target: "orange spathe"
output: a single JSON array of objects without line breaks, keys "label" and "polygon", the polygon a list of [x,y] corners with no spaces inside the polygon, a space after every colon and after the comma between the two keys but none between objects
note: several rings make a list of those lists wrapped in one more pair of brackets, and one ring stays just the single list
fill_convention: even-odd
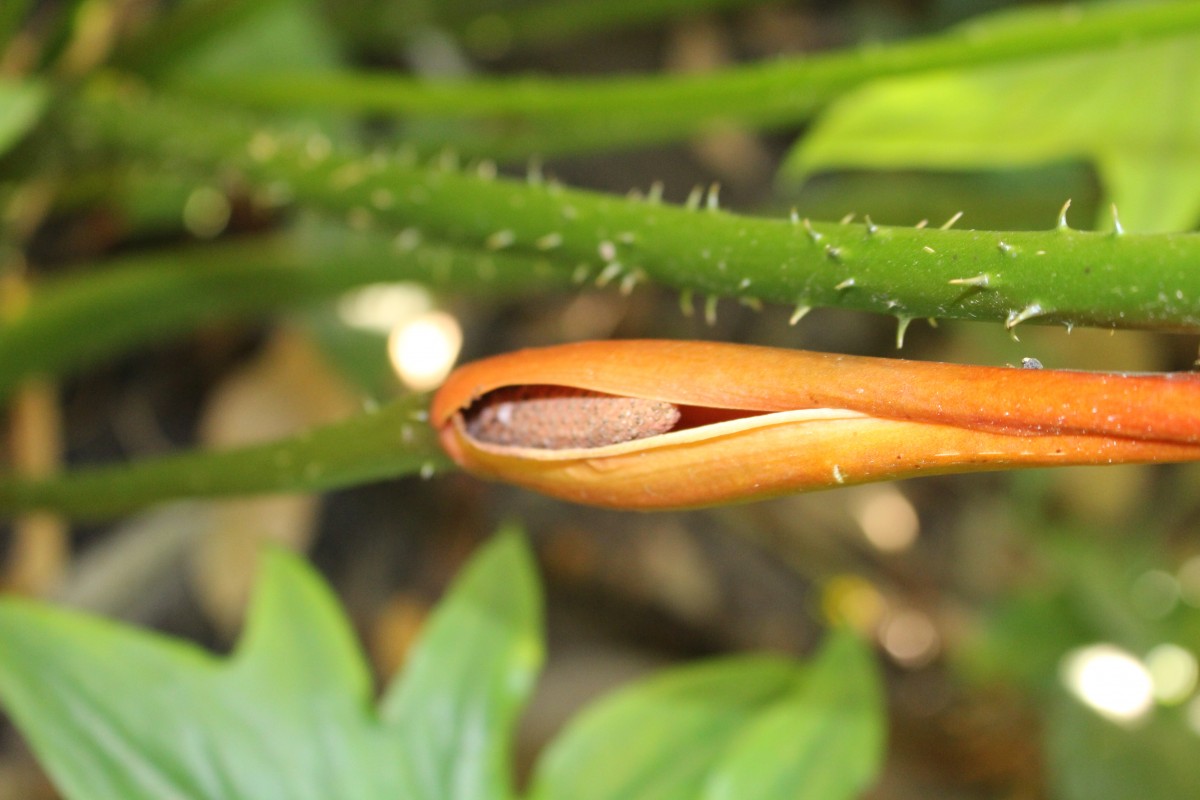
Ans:
[{"label": "orange spathe", "polygon": [[[925,474],[1034,466],[1200,460],[1200,376],[1189,374],[1127,374],[969,366],[846,356],[710,342],[629,340],[581,343],[520,351],[469,364],[455,371],[435,396],[430,416],[449,455],[468,471],[585,504],[645,510],[696,507],[757,499],[786,493]],[[488,444],[468,436],[461,414],[486,393],[506,386],[564,386],[616,395],[661,400],[681,406],[742,411],[744,416],[611,445],[559,450]]]}]

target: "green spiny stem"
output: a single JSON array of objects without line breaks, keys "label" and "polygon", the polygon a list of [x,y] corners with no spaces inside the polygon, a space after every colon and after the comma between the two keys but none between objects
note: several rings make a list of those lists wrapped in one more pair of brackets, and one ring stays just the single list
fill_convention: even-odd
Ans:
[{"label": "green spiny stem", "polygon": [[355,484],[420,474],[426,478],[448,466],[430,426],[424,422],[423,398],[408,398],[375,411],[276,442],[222,451],[202,452],[142,460],[128,465],[82,469],[56,477],[34,480],[0,477],[0,514],[9,515],[37,509],[53,510],[77,518],[101,518],[121,515],[157,502],[183,497],[215,497],[277,492],[324,491]]},{"label": "green spiny stem", "polygon": [[[1185,1],[1148,4],[1099,4],[1021,13],[1019,21],[988,19],[921,40],[747,66],[712,74],[588,80],[512,79],[430,83],[394,76],[341,73],[321,75],[243,75],[192,79],[189,90],[209,98],[280,110],[310,108],[472,120],[468,126],[436,126],[436,141],[468,154],[502,159],[583,151],[673,140],[729,124],[768,127],[796,124],[839,95],[870,80],[944,68],[959,68],[1058,55],[1192,33],[1200,30],[1200,3]],[[422,136],[419,125],[408,133],[419,142]]]},{"label": "green spiny stem", "polygon": [[30,374],[55,375],[111,355],[127,347],[169,335],[184,333],[204,324],[260,315],[333,296],[350,288],[383,281],[419,280],[431,286],[467,289],[485,286],[490,294],[564,283],[536,260],[505,254],[485,255],[448,248],[422,246],[402,235],[394,243],[373,235],[352,235],[323,231],[152,252],[97,265],[83,274],[38,287],[20,315],[0,324],[0,403]]},{"label": "green spiny stem", "polygon": [[691,293],[810,306],[835,306],[910,318],[949,318],[1001,322],[1011,327],[1026,320],[1046,323],[1181,330],[1200,330],[1200,236],[1191,234],[1134,235],[1074,231],[1062,224],[1048,231],[1006,232],[901,228],[746,217],[717,211],[714,189],[693,209],[563,188],[552,183],[495,178],[492,170],[463,172],[449,166],[422,168],[402,159],[338,148],[323,134],[295,135],[247,125],[226,114],[212,114],[164,101],[94,92],[68,119],[77,134],[109,147],[193,163],[212,170],[235,168],[250,182],[282,188],[300,204],[345,213],[360,223],[418,230],[424,239],[480,249],[547,257],[566,271],[586,273],[602,282],[653,280]]}]

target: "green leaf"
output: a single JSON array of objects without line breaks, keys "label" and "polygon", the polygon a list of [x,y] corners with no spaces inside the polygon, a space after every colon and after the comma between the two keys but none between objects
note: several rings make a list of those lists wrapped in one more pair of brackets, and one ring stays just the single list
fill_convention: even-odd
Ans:
[{"label": "green leaf", "polygon": [[1061,800],[1124,800],[1128,798],[1180,798],[1192,796],[1200,782],[1200,761],[1196,758],[1195,733],[1186,722],[1184,709],[1154,709],[1149,718],[1133,725],[1123,726],[1103,718],[1071,697],[1060,691],[1046,706],[1045,751],[1052,796]]},{"label": "green leaf", "polygon": [[[80,614],[15,599],[0,600],[0,699],[66,797],[134,800],[179,797],[230,800],[268,798],[500,797],[505,796],[507,753],[516,708],[525,702],[540,652],[538,592],[526,548],[511,531],[487,546],[475,559],[416,648],[410,683],[422,694],[400,707],[392,701],[379,716],[371,708],[371,679],[350,627],[327,587],[305,562],[281,552],[269,553],[242,645],[231,659],[223,662],[185,643]],[[431,771],[460,778],[457,790],[424,795],[415,792]],[[446,671],[460,680],[431,677],[429,665],[471,665]],[[451,741],[428,734],[442,724],[467,734]],[[448,637],[450,629],[481,634],[478,619],[490,619],[489,635]]]},{"label": "green leaf", "polygon": [[1105,641],[1132,652],[1145,652],[1163,641],[1177,640],[1190,646],[1200,643],[1185,627],[1186,614],[1149,617],[1139,610],[1133,586],[1146,572],[1173,570],[1172,560],[1160,550],[1167,536],[1157,521],[1144,520],[1138,525],[1144,536],[1106,539],[1103,546],[1096,546],[1097,528],[1086,525],[1064,525],[1038,533],[1031,525],[1027,531],[1026,579],[992,602],[986,613],[980,615],[974,633],[965,639],[954,654],[959,669],[976,681],[1017,683],[1027,690],[1045,692],[1057,683],[1058,664],[1071,649]]},{"label": "green leaf", "polygon": [[274,0],[268,3],[248,3],[254,13],[249,13],[234,26],[205,42],[183,59],[176,60],[170,65],[171,75],[236,75],[261,70],[318,71],[334,66],[338,60],[336,47],[328,30],[323,24],[315,2],[308,0]]},{"label": "green leaf", "polygon": [[794,690],[804,672],[803,666],[787,659],[759,655],[727,658],[671,670],[606,697],[577,717],[549,748],[537,765],[530,797],[539,800],[692,800],[699,796],[715,762],[745,725]]},{"label": "green leaf", "polygon": [[[1195,87],[1200,79],[1200,39],[1193,35],[1163,41],[1128,45],[1108,50],[971,70],[946,71],[874,82],[836,102],[799,144],[784,167],[785,178],[800,180],[819,170],[841,168],[914,168],[952,169],[1007,168],[1077,159],[1093,162],[1125,229],[1149,232],[1191,229],[1200,217],[1200,114],[1195,114]],[[1106,203],[1098,226],[1112,226]]]},{"label": "green leaf", "polygon": [[823,800],[852,797],[873,779],[882,761],[884,720],[879,682],[868,649],[852,635],[837,632],[810,665],[770,656],[742,656],[674,670],[614,694],[583,713],[549,749],[537,766],[530,796],[534,800],[692,800],[696,798],[819,798]]},{"label": "green leaf", "polygon": [[47,101],[47,93],[41,84],[31,81],[16,81],[9,79],[0,79],[0,155],[4,154],[24,136],[36,123],[40,117]]},{"label": "green leaf", "polygon": [[882,765],[885,738],[882,690],[871,652],[861,640],[849,632],[834,633],[811,666],[800,688],[775,704],[742,731],[712,773],[703,796],[709,800],[773,800],[784,797],[799,800],[838,800],[856,797],[873,782]]},{"label": "green leaf", "polygon": [[369,733],[367,682],[362,659],[328,591],[305,565],[280,552],[267,558],[263,586],[253,607],[247,644],[228,667],[189,645],[72,612],[11,600],[0,603],[0,637],[6,657],[0,664],[0,696],[62,791],[70,798],[254,797],[277,796],[318,798],[330,775],[344,774],[356,782],[374,760],[370,751],[354,752],[328,747],[321,732],[344,729],[348,735]]},{"label": "green leaf", "polygon": [[540,591],[530,551],[514,529],[504,531],[465,569],[453,591],[429,620],[420,645],[411,655],[404,673],[389,687],[381,707],[381,718],[397,728],[403,745],[395,756],[405,765],[413,780],[401,796],[408,800],[483,800],[512,797],[510,741],[499,733],[508,730],[529,696],[544,656]]},{"label": "green leaf", "polygon": [[164,73],[172,78],[182,75],[236,75],[264,68],[303,71],[326,68],[337,61],[336,48],[312,0],[190,0],[175,5],[141,35],[123,44],[115,59],[117,65],[153,77]]},{"label": "green leaf", "polygon": [[[0,610],[0,639],[4,640],[6,657],[0,671],[0,693],[11,716],[22,729],[64,795],[79,799],[108,797],[145,798],[205,794],[205,771],[184,748],[191,736],[192,716],[211,713],[211,707],[200,709],[187,698],[199,696],[195,686],[206,681],[213,667],[205,655],[180,644],[158,642],[108,623],[8,601]],[[215,767],[227,754],[210,752]],[[221,772],[233,766],[221,764]]]},{"label": "green leaf", "polygon": [[[201,686],[194,700],[213,704],[213,712],[198,716],[204,731],[190,731],[190,737],[204,740],[198,752],[236,750],[238,756],[227,755],[224,786],[207,788],[205,796],[317,798],[371,798],[395,793],[404,776],[391,755],[396,740],[371,715],[372,680],[354,635],[330,590],[305,563],[280,551],[269,555],[241,645],[225,669],[218,672],[211,683],[211,700]],[[203,777],[204,762],[195,762],[184,767]]]}]

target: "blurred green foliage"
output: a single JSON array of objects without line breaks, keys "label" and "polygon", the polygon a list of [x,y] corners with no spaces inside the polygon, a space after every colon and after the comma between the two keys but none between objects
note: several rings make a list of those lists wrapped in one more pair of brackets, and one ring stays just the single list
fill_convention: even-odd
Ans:
[{"label": "blurred green foliage", "polygon": [[[281,552],[269,552],[242,643],[230,659],[221,663],[187,644],[73,613],[14,600],[0,601],[0,639],[7,655],[0,665],[0,695],[67,797],[157,799],[165,796],[239,798],[505,798],[514,796],[510,749],[515,716],[527,701],[542,660],[541,597],[530,554],[518,532],[503,531],[469,564],[427,624],[402,673],[391,680],[377,709],[373,709],[368,668],[328,589],[304,563]],[[599,703],[547,755],[530,796],[541,798],[850,798],[873,780],[882,759],[883,715],[880,692],[869,651],[850,633],[834,633],[823,652],[807,665],[780,658],[748,657],[670,672]]]},{"label": "blurred green foliage", "polygon": [[[0,346],[0,395],[13,399],[32,377],[69,378],[153,343],[233,321],[286,319],[304,329],[376,410],[292,439],[221,453],[196,452],[38,478],[0,475],[0,511],[50,508],[81,517],[122,514],[171,497],[327,489],[440,470],[446,463],[420,416],[423,403],[379,376],[380,337],[346,326],[333,303],[346,290],[385,281],[416,281],[465,305],[490,347],[512,340],[493,332],[535,308],[559,303],[571,281],[653,286],[704,297],[714,318],[719,300],[788,302],[754,320],[726,311],[709,335],[781,340],[794,305],[865,309],[896,316],[993,320],[1057,291],[1070,300],[1042,321],[1124,324],[1195,332],[1199,317],[1196,225],[1197,3],[1183,1],[1027,8],[944,31],[905,27],[878,6],[853,4],[863,32],[887,31],[889,42],[716,68],[703,75],[514,76],[538,54],[675,26],[682,17],[724,21],[768,6],[751,0],[582,0],[346,2],[199,0],[142,8],[121,0],[15,1],[0,3]],[[235,656],[223,661],[180,642],[13,598],[0,601],[0,699],[67,797],[511,797],[520,793],[511,754],[514,720],[527,702],[543,653],[540,588],[525,543],[512,531],[499,535],[467,568],[378,705],[349,625],[311,569],[283,554],[269,554],[249,627]],[[954,568],[925,579],[879,567],[867,582],[938,607],[949,693],[1013,692],[1003,717],[1029,712],[1038,779],[1009,793],[1066,798],[1183,797],[1194,791],[1200,707],[1193,684],[1155,698],[1139,717],[1113,721],[1078,699],[1063,665],[1098,642],[1149,668],[1166,644],[1195,659],[1200,646],[1197,473],[1159,471],[1151,484],[1026,474],[970,497],[958,517]],[[534,798],[856,797],[881,778],[886,724],[901,725],[903,706],[903,663],[883,676],[865,642],[839,629],[811,659],[741,655],[667,671],[601,701],[571,722],[534,766],[527,795]],[[715,160],[688,180],[754,188],[763,217],[687,211],[718,200],[715,188],[663,203],[661,185],[628,197],[564,188],[544,175],[615,152],[686,140],[719,141],[733,131],[780,132],[796,142],[774,194]],[[1028,332],[1014,345],[999,328],[949,324],[917,345],[941,358],[1005,362],[1032,352],[1070,366],[1187,367],[1195,344]],[[1058,251],[991,299],[946,297],[946,282],[995,259],[998,231],[1012,244]],[[871,223],[836,223],[850,209],[870,210],[878,224],[934,219],[933,229],[896,228],[871,262],[872,291],[833,291]],[[1112,201],[1131,236],[1044,232],[1069,194],[1077,216],[1106,228]],[[863,329],[823,316],[824,346],[852,349]],[[1110,283],[1084,288],[1069,269],[1091,260],[1111,266]],[[829,553],[795,568],[828,590],[837,572]],[[656,335],[695,332],[653,311],[634,318]],[[996,236],[935,229],[958,210]],[[820,39],[820,11],[799,9],[805,36]],[[629,252],[615,272],[602,254],[614,241]],[[787,220],[792,201],[815,220],[807,230]],[[728,258],[696,259],[694,248],[710,243]],[[765,518],[744,515],[734,527],[752,533]],[[85,220],[84,235],[60,236],[69,220]],[[821,529],[791,523],[799,540]]]}]

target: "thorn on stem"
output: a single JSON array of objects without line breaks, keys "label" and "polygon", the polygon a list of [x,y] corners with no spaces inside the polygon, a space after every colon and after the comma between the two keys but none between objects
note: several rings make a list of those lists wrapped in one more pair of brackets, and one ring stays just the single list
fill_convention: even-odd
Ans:
[{"label": "thorn on stem", "polygon": [[490,234],[485,241],[485,246],[488,250],[497,251],[511,246],[515,241],[515,233],[509,229],[503,229]]},{"label": "thorn on stem", "polygon": [[896,347],[898,350],[903,348],[904,341],[906,332],[913,318],[909,316],[902,315],[897,317]]},{"label": "thorn on stem", "polygon": [[685,289],[680,293],[680,310],[684,317],[690,318],[694,316],[695,311],[693,290]]},{"label": "thorn on stem", "polygon": [[991,278],[989,274],[985,273],[966,278],[958,278],[948,281],[949,285],[963,286],[979,288],[988,288]]},{"label": "thorn on stem", "polygon": [[706,211],[714,212],[719,210],[719,196],[720,186],[719,182],[713,182],[709,188],[706,201]]},{"label": "thorn on stem", "polygon": [[1114,203],[1110,205],[1110,206],[1113,223],[1113,236],[1120,236],[1125,233],[1124,229],[1120,221],[1116,204]]},{"label": "thorn on stem", "polygon": [[944,223],[940,226],[940,230],[948,230],[964,216],[964,212],[960,210],[953,215]]},{"label": "thorn on stem", "polygon": [[789,318],[788,323],[790,326],[794,326],[802,319],[811,312],[813,306],[802,304],[798,304]]},{"label": "thorn on stem", "polygon": [[479,178],[486,181],[490,181],[496,178],[497,174],[497,166],[495,162],[489,159],[483,159],[476,165],[476,173]]},{"label": "thorn on stem", "polygon": [[393,245],[398,252],[405,253],[413,251],[421,244],[422,236],[419,230],[413,227],[409,227],[402,230],[393,238]]},{"label": "thorn on stem", "polygon": [[562,245],[563,241],[562,234],[555,232],[551,232],[541,237],[535,241],[535,247],[539,250],[546,251],[554,249]]},{"label": "thorn on stem", "polygon": [[378,210],[385,211],[393,207],[395,203],[395,198],[393,192],[389,189],[382,187],[374,189],[371,193],[370,199],[373,206]]},{"label": "thorn on stem", "polygon": [[1056,229],[1060,231],[1066,231],[1070,230],[1067,220],[1067,213],[1071,205],[1071,201],[1069,198],[1062,207],[1059,213],[1056,225]]},{"label": "thorn on stem", "polygon": [[540,185],[544,182],[543,166],[540,159],[533,157],[528,162],[526,173],[526,179],[528,184],[533,186]]},{"label": "thorn on stem", "polygon": [[458,170],[459,164],[459,157],[457,151],[451,148],[444,148],[438,155],[436,162],[437,169],[443,172],[453,172]]},{"label": "thorn on stem", "polygon": [[808,218],[803,218],[802,224],[809,239],[814,243],[820,242],[822,240],[823,236],[813,229],[811,222]]},{"label": "thorn on stem", "polygon": [[357,160],[346,164],[333,171],[330,176],[330,183],[333,188],[340,191],[345,190],[357,185],[366,179],[367,171],[362,163]]},{"label": "thorn on stem", "polygon": [[595,282],[597,287],[603,288],[604,287],[623,272],[623,267],[620,262],[615,261],[608,264],[601,270],[597,277]]},{"label": "thorn on stem", "polygon": [[1043,307],[1038,303],[1031,303],[1024,308],[1018,311],[1010,311],[1006,320],[1005,325],[1006,329],[1011,330],[1021,323],[1045,313]]},{"label": "thorn on stem", "polygon": [[634,269],[625,275],[622,279],[619,285],[619,291],[621,295],[626,296],[630,295],[643,276],[640,270]]}]

